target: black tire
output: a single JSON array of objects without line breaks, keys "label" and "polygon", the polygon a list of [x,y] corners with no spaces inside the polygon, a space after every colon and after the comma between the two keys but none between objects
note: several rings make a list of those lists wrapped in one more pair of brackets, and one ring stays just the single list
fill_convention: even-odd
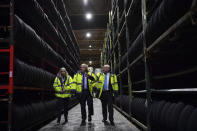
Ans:
[{"label": "black tire", "polygon": [[182,111],[179,118],[178,123],[178,131],[186,131],[187,126],[187,122],[189,119],[194,109],[194,107],[190,105],[187,105]]},{"label": "black tire", "polygon": [[161,112],[159,121],[160,129],[161,131],[165,131],[165,120],[164,122],[166,113],[167,112],[171,104],[172,103],[168,102],[163,106],[163,108]]},{"label": "black tire", "polygon": [[171,118],[169,122],[171,126],[170,127],[169,131],[173,131],[177,130],[178,120],[181,112],[185,106],[182,102],[178,102],[180,103],[177,103],[173,111],[172,110]]},{"label": "black tire", "polygon": [[197,109],[195,109],[192,113],[189,119],[188,118],[187,126],[187,130],[185,131],[196,131],[197,129]]},{"label": "black tire", "polygon": [[164,120],[165,124],[164,125],[166,130],[169,131],[173,123],[170,123],[170,122],[172,119],[172,114],[176,106],[176,103],[172,103],[168,109],[165,115],[165,119]]},{"label": "black tire", "polygon": [[156,115],[155,111],[156,113],[156,108],[157,106],[156,105],[160,102],[154,101],[151,105],[151,118],[150,116],[151,130],[153,131],[157,131],[156,129],[155,118],[155,113]]},{"label": "black tire", "polygon": [[154,117],[156,129],[158,130],[160,127],[159,123],[160,125],[160,119],[162,111],[162,109],[166,103],[166,101],[163,101],[159,102],[157,106],[155,112],[156,110],[155,115],[155,119]]}]

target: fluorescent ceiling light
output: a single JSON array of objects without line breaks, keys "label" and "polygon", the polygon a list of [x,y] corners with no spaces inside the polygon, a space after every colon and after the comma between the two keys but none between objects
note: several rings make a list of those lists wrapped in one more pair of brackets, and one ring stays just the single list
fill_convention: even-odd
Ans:
[{"label": "fluorescent ceiling light", "polygon": [[86,13],[86,19],[88,20],[92,19],[92,14],[90,13]]},{"label": "fluorescent ceiling light", "polygon": [[83,0],[84,4],[87,5],[88,4],[88,0]]},{"label": "fluorescent ceiling light", "polygon": [[86,37],[89,38],[91,37],[91,35],[88,31],[88,33],[86,33]]}]

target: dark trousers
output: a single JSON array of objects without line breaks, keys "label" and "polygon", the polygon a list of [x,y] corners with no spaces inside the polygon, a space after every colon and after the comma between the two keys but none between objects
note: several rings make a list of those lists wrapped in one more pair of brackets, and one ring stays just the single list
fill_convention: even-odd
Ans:
[{"label": "dark trousers", "polygon": [[107,120],[107,110],[109,114],[109,119],[112,123],[114,121],[113,114],[114,114],[113,107],[113,94],[109,91],[103,91],[100,99],[101,99],[102,106],[103,120]]},{"label": "dark trousers", "polygon": [[68,108],[69,98],[57,98],[57,102],[58,116],[57,122],[59,123],[61,119],[62,112],[62,108],[63,110],[65,121],[67,121],[68,112]]},{"label": "dark trousers", "polygon": [[86,102],[87,100],[88,110],[88,115],[90,116],[94,114],[93,105],[93,99],[89,91],[90,90],[83,90],[85,91],[81,91],[83,92],[79,94],[81,96],[78,96],[81,108],[81,110],[82,120],[85,121],[87,116],[86,115]]}]

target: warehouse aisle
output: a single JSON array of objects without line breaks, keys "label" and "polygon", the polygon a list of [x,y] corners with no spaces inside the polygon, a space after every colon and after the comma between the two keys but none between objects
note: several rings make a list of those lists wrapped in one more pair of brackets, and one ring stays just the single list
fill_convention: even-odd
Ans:
[{"label": "warehouse aisle", "polygon": [[96,99],[94,99],[94,108],[95,114],[92,119],[93,119],[91,123],[86,122],[86,126],[80,126],[81,121],[80,106],[79,104],[75,107],[69,111],[68,121],[70,121],[65,125],[56,126],[56,120],[53,121],[39,130],[40,131],[62,131],[60,130],[69,131],[140,131],[116,110],[114,110],[114,118],[115,126],[105,125],[102,122],[102,112],[100,100]]}]

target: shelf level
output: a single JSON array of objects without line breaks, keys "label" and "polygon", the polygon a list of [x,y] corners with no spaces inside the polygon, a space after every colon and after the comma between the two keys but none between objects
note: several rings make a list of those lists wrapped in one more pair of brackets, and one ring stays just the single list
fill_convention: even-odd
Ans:
[{"label": "shelf level", "polygon": [[0,72],[0,75],[9,75],[9,72]]},{"label": "shelf level", "polygon": [[8,124],[8,121],[0,121],[0,124]]},{"label": "shelf level", "polygon": [[9,43],[11,41],[8,39],[0,39],[0,43]]},{"label": "shelf level", "polygon": [[154,93],[197,93],[197,88],[186,88],[182,89],[151,89],[151,92]]},{"label": "shelf level", "polygon": [[0,97],[0,102],[8,102],[9,100],[10,99],[3,98],[1,99]]},{"label": "shelf level", "polygon": [[6,53],[10,52],[10,49],[0,49],[0,53]]},{"label": "shelf level", "polygon": [[4,5],[0,5],[0,8],[10,8],[10,5],[8,4],[2,4]]},{"label": "shelf level", "polygon": [[9,85],[0,85],[0,89],[9,89]]}]

